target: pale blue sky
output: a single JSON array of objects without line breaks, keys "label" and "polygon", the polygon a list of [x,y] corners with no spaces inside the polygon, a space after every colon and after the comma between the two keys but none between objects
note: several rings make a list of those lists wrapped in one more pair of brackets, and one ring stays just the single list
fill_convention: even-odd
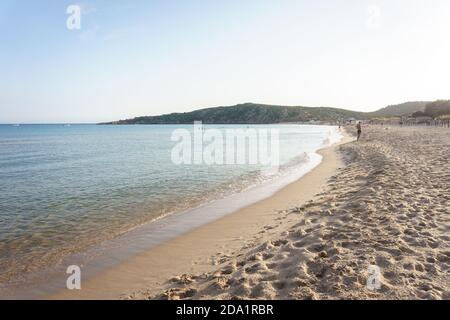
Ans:
[{"label": "pale blue sky", "polygon": [[[450,18],[450,0],[287,0],[167,1],[135,0],[58,1],[50,0],[1,0],[0,5],[0,123],[53,122],[96,122],[173,112],[182,112],[204,107],[250,102],[290,105],[329,106],[368,111],[391,104],[414,100],[450,99],[448,79],[450,72]],[[83,9],[81,30],[67,30],[66,25],[66,7],[71,4],[79,4]]]}]

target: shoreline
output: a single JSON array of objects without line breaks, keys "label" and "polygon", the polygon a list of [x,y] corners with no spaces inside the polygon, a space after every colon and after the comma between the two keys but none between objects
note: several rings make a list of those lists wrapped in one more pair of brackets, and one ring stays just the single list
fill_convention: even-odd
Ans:
[{"label": "shoreline", "polygon": [[320,164],[293,182],[289,183],[264,199],[238,209],[211,222],[207,222],[175,237],[139,253],[114,266],[97,272],[82,283],[82,290],[78,291],[61,290],[55,294],[44,295],[49,299],[114,299],[127,297],[131,293],[146,287],[152,287],[156,293],[166,280],[181,272],[206,272],[218,266],[226,256],[264,237],[274,234],[281,224],[275,226],[280,211],[286,211],[296,206],[300,206],[310,200],[323,189],[327,180],[342,163],[336,150],[342,144],[352,140],[342,129],[343,137],[339,143],[320,149],[316,153],[320,154],[323,158]]},{"label": "shoreline", "polygon": [[362,138],[357,142],[344,144],[338,148],[345,165],[337,169],[325,184],[325,191],[303,206],[280,212],[275,225],[280,227],[272,234],[258,239],[225,257],[221,264],[206,273],[196,270],[178,274],[160,285],[157,291],[150,284],[123,297],[128,299],[219,300],[369,300],[450,300],[450,210],[450,188],[448,155],[450,151],[450,137],[447,130],[394,127],[364,126]]},{"label": "shoreline", "polygon": [[173,238],[245,207],[269,197],[287,185],[297,180],[320,163],[323,159],[316,151],[330,145],[339,139],[340,133],[328,136],[319,148],[305,153],[305,161],[302,165],[292,166],[291,171],[280,169],[282,173],[275,178],[252,185],[240,191],[233,192],[223,198],[219,197],[211,201],[206,201],[198,205],[175,211],[134,227],[118,235],[99,242],[87,248],[65,256],[56,263],[27,274],[18,282],[0,286],[0,296],[6,299],[20,298],[25,299],[38,299],[48,296],[65,289],[66,273],[66,266],[75,265],[80,266],[83,270],[83,276],[84,280],[92,277],[142,252]]}]

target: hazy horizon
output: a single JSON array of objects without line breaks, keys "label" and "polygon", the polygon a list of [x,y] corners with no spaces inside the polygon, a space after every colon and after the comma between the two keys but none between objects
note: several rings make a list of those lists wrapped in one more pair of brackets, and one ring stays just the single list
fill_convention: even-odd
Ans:
[{"label": "hazy horizon", "polygon": [[[4,0],[0,4],[0,123],[94,123],[177,112],[185,112],[216,106],[228,106],[248,102],[267,104],[316,107],[332,107],[367,112],[410,101],[431,101],[450,98],[445,78],[450,71],[450,44],[446,40],[450,24],[450,2],[446,0],[428,2],[420,0],[366,0],[278,1],[260,0],[213,2],[204,0],[163,2],[138,0],[131,2],[123,0],[49,1]],[[82,9],[80,29],[70,30],[65,23],[71,15],[66,12],[70,5],[77,5]]]}]

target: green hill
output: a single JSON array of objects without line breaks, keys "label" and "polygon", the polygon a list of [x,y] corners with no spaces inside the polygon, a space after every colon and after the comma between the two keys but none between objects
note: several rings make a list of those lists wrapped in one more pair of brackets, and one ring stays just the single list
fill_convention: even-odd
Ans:
[{"label": "green hill", "polygon": [[306,123],[312,121],[334,123],[339,120],[352,118],[360,120],[364,120],[378,118],[389,118],[403,116],[410,116],[419,111],[423,113],[434,117],[446,115],[450,112],[450,101],[439,100],[435,102],[426,102],[422,101],[405,103],[386,107],[374,112],[359,112],[336,108],[320,107],[288,106],[271,105],[248,103],[225,107],[218,107],[202,109],[184,113],[174,113],[157,116],[149,116],[137,117],[132,119],[103,123],[104,124],[191,124],[195,121],[201,121],[206,124],[262,124],[285,123]]},{"label": "green hill", "polygon": [[396,105],[391,105],[374,112],[370,113],[370,117],[386,117],[405,116],[409,116],[416,112],[421,111],[425,111],[426,105],[431,102],[421,101],[414,102],[408,102]]},{"label": "green hill", "polygon": [[158,116],[147,116],[124,120],[106,123],[104,124],[190,124],[196,121],[201,121],[206,124],[263,124],[318,121],[329,122],[334,122],[340,119],[354,118],[361,119],[367,119],[368,115],[365,113],[345,110],[343,109],[319,107],[283,106],[247,103],[226,107],[220,107],[203,109],[185,113],[175,113]]}]

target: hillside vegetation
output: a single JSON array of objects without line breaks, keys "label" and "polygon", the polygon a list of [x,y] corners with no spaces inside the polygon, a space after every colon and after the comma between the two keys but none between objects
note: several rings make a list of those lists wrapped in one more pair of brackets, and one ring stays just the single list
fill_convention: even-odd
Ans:
[{"label": "hillside vegetation", "polygon": [[417,101],[415,102],[408,102],[396,105],[391,105],[374,112],[370,113],[370,117],[388,117],[405,116],[409,116],[417,112],[424,112],[427,104],[431,102],[421,101]]},{"label": "hillside vegetation", "polygon": [[325,108],[295,107],[268,105],[247,103],[234,106],[203,109],[185,113],[175,113],[158,116],[148,116],[108,123],[106,124],[190,124],[194,121],[201,121],[206,124],[268,124],[275,123],[306,122],[313,121],[334,122],[340,119],[350,118],[367,119],[367,115],[365,113],[333,108]]},{"label": "hillside vegetation", "polygon": [[104,123],[105,124],[191,124],[195,121],[201,121],[206,124],[261,124],[284,123],[305,123],[313,121],[333,123],[351,118],[359,120],[364,120],[380,118],[390,118],[404,116],[419,116],[444,117],[450,114],[450,101],[440,100],[435,102],[409,102],[397,105],[392,105],[374,112],[365,113],[336,108],[318,107],[290,106],[269,105],[249,103],[226,107],[219,107],[196,110],[191,112],[181,113],[174,113],[157,116],[146,116],[130,119]]},{"label": "hillside vegetation", "polygon": [[433,118],[447,118],[450,114],[450,100],[439,100],[428,104],[427,105],[425,109],[425,115],[429,116]]}]

